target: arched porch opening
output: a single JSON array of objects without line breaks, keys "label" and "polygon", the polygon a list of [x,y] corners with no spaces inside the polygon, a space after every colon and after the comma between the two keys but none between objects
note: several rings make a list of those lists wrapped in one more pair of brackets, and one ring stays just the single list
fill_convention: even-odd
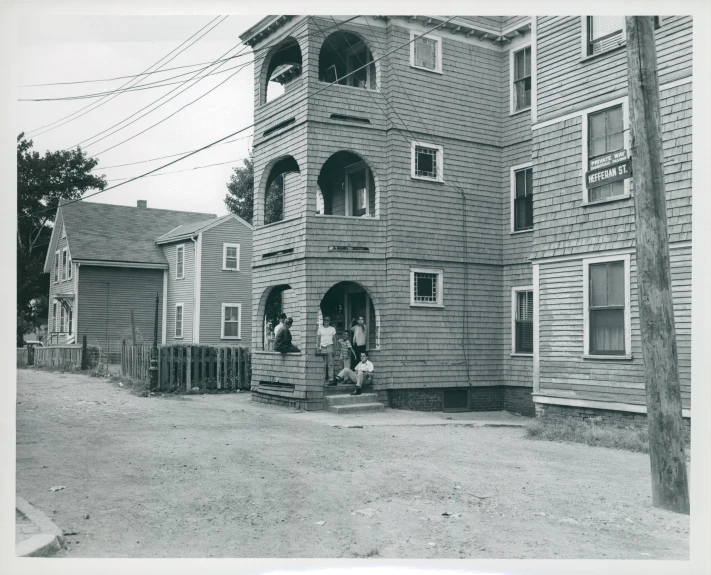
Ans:
[{"label": "arched porch opening", "polygon": [[331,155],[321,168],[317,182],[320,195],[317,199],[318,211],[326,215],[335,215],[357,217],[375,217],[379,214],[378,197],[374,175],[368,163],[359,155],[350,151],[342,150]]},{"label": "arched porch opening", "polygon": [[275,329],[279,323],[279,318],[281,314],[289,315],[289,307],[294,301],[294,292],[290,285],[286,284],[281,284],[267,289],[263,295],[261,304],[262,330],[261,345],[258,347],[265,351],[273,351],[275,335]]},{"label": "arched porch opening", "polygon": [[321,82],[333,83],[372,90],[378,89],[378,70],[371,51],[364,39],[353,32],[337,31],[326,37],[321,47],[319,55],[319,78]]},{"label": "arched porch opening", "polygon": [[285,197],[289,191],[298,185],[298,179],[292,176],[301,172],[298,164],[292,156],[286,156],[277,160],[271,168],[268,174],[264,190],[263,221],[264,225],[280,221],[285,218]]},{"label": "arched porch opening", "polygon": [[298,41],[292,37],[288,37],[272,48],[265,60],[261,86],[261,103],[269,102],[280,96],[287,91],[294,85],[294,80],[302,74],[302,54]]},{"label": "arched porch opening", "polygon": [[366,327],[366,347],[368,351],[377,349],[381,346],[379,341],[380,327],[380,315],[374,304],[373,300],[366,288],[358,283],[350,281],[342,281],[329,288],[322,298],[319,307],[319,325],[321,325],[324,316],[331,317],[331,324],[336,330],[337,337],[340,341],[345,331],[349,336],[352,341],[352,333],[350,329],[362,315]]}]

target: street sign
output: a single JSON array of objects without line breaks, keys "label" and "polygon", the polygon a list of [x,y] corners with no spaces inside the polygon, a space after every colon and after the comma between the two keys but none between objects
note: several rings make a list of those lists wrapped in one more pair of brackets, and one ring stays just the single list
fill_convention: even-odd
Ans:
[{"label": "street sign", "polygon": [[614,152],[589,160],[589,170],[595,170],[622,162],[627,159],[627,150],[620,150],[615,152]]},{"label": "street sign", "polygon": [[588,189],[599,187],[611,183],[623,180],[632,177],[632,171],[631,158],[625,161],[599,169],[587,172],[586,177],[586,184]]}]

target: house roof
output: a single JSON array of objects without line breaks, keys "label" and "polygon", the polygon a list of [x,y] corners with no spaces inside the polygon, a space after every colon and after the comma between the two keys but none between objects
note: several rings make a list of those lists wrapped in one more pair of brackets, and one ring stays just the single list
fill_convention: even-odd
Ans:
[{"label": "house roof", "polygon": [[[73,261],[99,261],[130,264],[167,264],[162,248],[155,243],[156,238],[178,226],[218,219],[215,214],[186,212],[106,204],[82,201],[68,203],[64,201],[59,204],[57,222],[63,221],[65,227],[71,255]],[[50,246],[50,251],[55,249],[56,241],[54,237],[58,232],[56,226]],[[52,261],[48,254],[48,261]]]},{"label": "house roof", "polygon": [[154,241],[158,244],[163,244],[193,236],[198,233],[219,224],[228,219],[235,219],[241,222],[249,228],[254,229],[251,225],[234,214],[228,214],[219,218],[213,218],[197,222],[181,225],[171,230],[165,234],[159,237]]}]

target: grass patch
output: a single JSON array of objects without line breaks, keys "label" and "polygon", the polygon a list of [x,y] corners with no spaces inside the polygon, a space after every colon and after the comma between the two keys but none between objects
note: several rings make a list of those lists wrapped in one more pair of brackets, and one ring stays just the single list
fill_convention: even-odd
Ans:
[{"label": "grass patch", "polygon": [[571,420],[567,421],[545,422],[537,418],[526,427],[526,437],[530,439],[576,443],[582,443],[593,446],[624,450],[642,453],[649,453],[649,447],[647,427],[623,429]]}]

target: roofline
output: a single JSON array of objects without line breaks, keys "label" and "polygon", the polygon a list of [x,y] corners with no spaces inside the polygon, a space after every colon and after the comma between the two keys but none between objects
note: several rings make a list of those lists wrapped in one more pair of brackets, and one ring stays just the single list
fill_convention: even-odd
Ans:
[{"label": "roofline", "polygon": [[95,260],[79,259],[72,262],[83,265],[89,265],[103,267],[120,267],[146,269],[168,269],[168,263],[138,262],[129,262],[106,260]]},{"label": "roofline", "polygon": [[264,18],[251,27],[238,37],[245,44],[251,47],[294,18],[296,16],[290,15],[272,15]]},{"label": "roofline", "polygon": [[[57,229],[58,228],[57,224],[60,220],[61,212],[61,204],[57,209],[55,216],[53,229],[51,235],[47,253],[45,259],[44,267],[43,269],[44,273],[51,273],[52,269],[52,257],[49,255],[54,253],[56,249],[58,242],[58,238],[56,237]],[[64,224],[62,215],[62,225]],[[68,237],[67,239],[67,245],[68,243]]]},{"label": "roofline", "polygon": [[191,232],[167,238],[165,238],[165,234],[156,239],[155,244],[162,245],[191,238],[220,224],[229,219],[235,219],[246,226],[253,231],[254,227],[250,224],[235,214],[231,213],[216,219],[208,224]]}]

